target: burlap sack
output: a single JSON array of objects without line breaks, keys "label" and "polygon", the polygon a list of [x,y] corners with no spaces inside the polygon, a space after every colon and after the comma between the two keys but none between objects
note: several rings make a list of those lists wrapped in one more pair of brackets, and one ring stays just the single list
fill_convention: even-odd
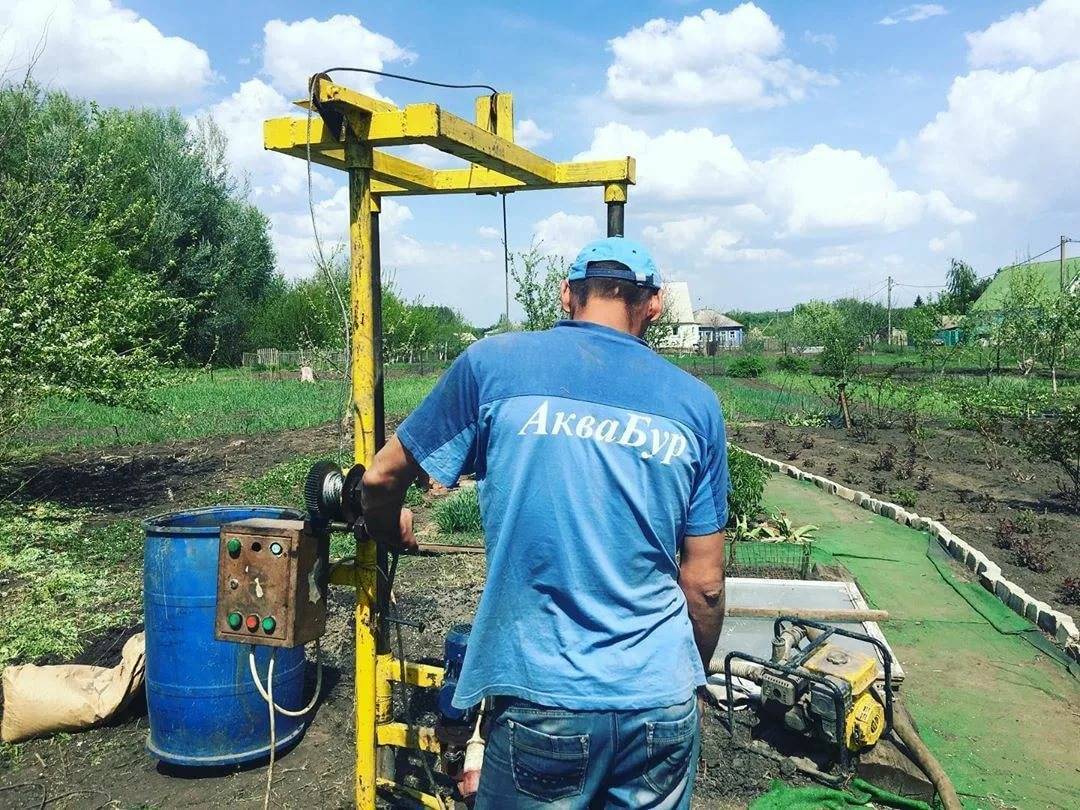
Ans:
[{"label": "burlap sack", "polygon": [[0,731],[3,741],[12,743],[60,731],[73,731],[89,728],[106,720],[121,710],[138,691],[143,682],[145,659],[145,644],[143,632],[130,637],[123,648],[121,662],[113,668],[79,665],[38,666],[34,665],[10,666],[3,671],[4,708]]}]

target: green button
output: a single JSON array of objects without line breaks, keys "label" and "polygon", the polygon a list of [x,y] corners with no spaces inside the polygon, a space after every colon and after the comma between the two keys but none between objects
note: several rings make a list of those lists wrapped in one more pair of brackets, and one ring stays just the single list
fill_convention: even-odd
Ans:
[{"label": "green button", "polygon": [[239,612],[231,612],[227,618],[228,625],[233,630],[237,630],[241,628],[243,622],[243,618]]},{"label": "green button", "polygon": [[274,618],[270,616],[266,616],[262,621],[262,628],[264,632],[268,633],[272,633],[276,626],[276,622]]},{"label": "green button", "polygon": [[230,556],[236,557],[240,554],[241,548],[241,541],[237,538],[233,537],[227,541],[227,550]]}]

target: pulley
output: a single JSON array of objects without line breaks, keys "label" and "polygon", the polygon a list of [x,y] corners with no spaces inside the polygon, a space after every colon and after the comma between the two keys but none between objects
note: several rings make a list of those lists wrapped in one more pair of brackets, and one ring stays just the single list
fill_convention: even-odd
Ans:
[{"label": "pulley", "polygon": [[335,462],[328,460],[321,460],[312,466],[307,475],[304,486],[304,497],[305,505],[313,521],[323,523],[340,522],[351,526],[362,518],[363,511],[361,499],[362,481],[365,470],[363,466],[358,464],[353,466],[346,472]]}]

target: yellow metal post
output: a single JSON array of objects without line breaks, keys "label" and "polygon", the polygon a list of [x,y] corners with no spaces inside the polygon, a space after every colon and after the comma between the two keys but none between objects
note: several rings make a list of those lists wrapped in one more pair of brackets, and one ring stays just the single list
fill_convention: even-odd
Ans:
[{"label": "yellow metal post", "polygon": [[[373,270],[371,170],[373,149],[348,133],[346,137],[345,152],[349,182],[350,238],[351,364],[355,462],[369,467],[376,451],[375,422],[376,407],[375,304],[375,282]],[[356,763],[355,790],[358,809],[374,808],[376,795],[376,652],[375,625],[377,570],[377,555],[373,542],[359,542],[357,549],[356,660]]]},{"label": "yellow metal post", "polygon": [[[275,118],[264,122],[265,148],[348,172],[350,209],[351,372],[355,462],[369,467],[383,440],[378,214],[380,197],[465,193],[507,193],[520,190],[603,186],[610,234],[622,234],[627,186],[635,182],[635,163],[631,157],[605,161],[556,163],[513,143],[513,98],[506,92],[477,99],[474,124],[427,103],[399,107],[335,84],[323,75],[312,81],[313,95],[298,103],[306,109],[317,108],[318,118]],[[370,542],[360,542],[352,569],[341,566],[332,581],[356,586],[356,803],[360,810],[374,809],[377,786],[405,793],[426,807],[442,808],[439,798],[394,784],[390,767],[379,772],[376,743],[381,738],[389,764],[393,747],[404,745],[431,752],[438,746],[428,730],[391,722],[391,680],[429,688],[441,683],[441,669],[407,662],[403,675],[379,627],[388,602],[385,555]],[[373,147],[425,144],[471,162],[469,168],[441,169],[420,165]]]}]

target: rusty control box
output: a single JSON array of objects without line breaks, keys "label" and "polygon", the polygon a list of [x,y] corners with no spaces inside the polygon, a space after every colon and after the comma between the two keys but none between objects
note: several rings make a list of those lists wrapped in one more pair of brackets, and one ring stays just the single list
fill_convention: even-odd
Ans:
[{"label": "rusty control box", "polygon": [[220,640],[283,647],[293,647],[316,639],[326,631],[329,537],[327,533],[313,530],[310,524],[298,520],[250,519],[222,525],[220,536],[215,637]]}]

